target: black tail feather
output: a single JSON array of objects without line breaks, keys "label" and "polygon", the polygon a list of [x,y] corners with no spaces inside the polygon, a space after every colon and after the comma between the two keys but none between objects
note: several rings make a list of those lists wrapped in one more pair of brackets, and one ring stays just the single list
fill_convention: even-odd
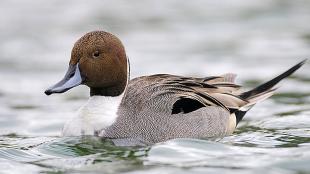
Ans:
[{"label": "black tail feather", "polygon": [[236,120],[236,125],[240,124],[239,123],[243,118],[247,112],[248,111],[241,111],[239,110],[235,112]]},{"label": "black tail feather", "polygon": [[304,60],[291,68],[285,72],[271,80],[249,91],[245,92],[240,95],[241,98],[246,99],[250,98],[251,97],[264,92],[271,89],[282,80],[287,77],[294,73],[297,70],[306,63],[307,59]]},{"label": "black tail feather", "polygon": [[230,111],[231,114],[235,114],[236,120],[236,125],[240,124],[239,123],[243,118],[247,112],[248,111],[244,111],[236,109],[231,108]]}]

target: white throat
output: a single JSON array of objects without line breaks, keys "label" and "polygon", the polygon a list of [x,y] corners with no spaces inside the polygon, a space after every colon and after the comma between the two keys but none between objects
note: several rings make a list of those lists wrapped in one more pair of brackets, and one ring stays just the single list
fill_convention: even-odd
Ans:
[{"label": "white throat", "polygon": [[84,106],[79,109],[77,116],[70,121],[65,124],[63,131],[63,136],[68,136],[91,135],[96,135],[100,131],[112,125],[115,121],[117,117],[117,112],[123,98],[123,94],[115,97],[99,96],[94,96],[90,97],[88,101]]}]

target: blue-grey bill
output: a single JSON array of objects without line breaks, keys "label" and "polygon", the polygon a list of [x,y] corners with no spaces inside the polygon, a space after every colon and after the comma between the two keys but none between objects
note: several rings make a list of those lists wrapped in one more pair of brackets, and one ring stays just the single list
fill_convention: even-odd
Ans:
[{"label": "blue-grey bill", "polygon": [[67,72],[62,80],[53,86],[47,89],[45,92],[46,95],[50,95],[54,93],[61,93],[65,92],[70,89],[81,84],[82,82],[82,78],[80,73],[79,66],[78,64],[74,65],[69,65]]}]

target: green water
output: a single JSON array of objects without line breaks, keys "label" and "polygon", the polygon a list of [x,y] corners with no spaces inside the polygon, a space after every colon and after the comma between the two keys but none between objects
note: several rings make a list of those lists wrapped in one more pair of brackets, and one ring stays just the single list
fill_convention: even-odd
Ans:
[{"label": "green water", "polygon": [[80,36],[89,31],[100,29],[109,31],[118,35],[124,44],[131,62],[132,77],[156,73],[168,73],[181,75],[202,76],[222,74],[228,72],[238,73],[238,83],[250,88],[277,75],[303,59],[310,58],[310,0],[255,0],[251,1],[235,0],[225,0],[221,1],[205,0],[182,1],[172,0],[153,1],[99,0],[90,1],[72,0],[65,1],[59,0],[44,1],[38,0],[1,0],[0,6],[0,174],[38,173],[58,174],[65,173],[112,173],[145,174],[229,173],[301,174],[310,173],[310,66],[309,62],[293,76],[281,83],[275,96],[255,106],[245,117],[233,135],[220,139],[205,140],[187,139],[172,140],[147,147],[117,147],[109,140],[105,140],[95,137],[59,137],[63,124],[73,116],[79,107],[87,101],[88,89],[84,86],[71,90],[64,95],[44,96],[43,91],[62,77],[67,66],[72,45]]}]

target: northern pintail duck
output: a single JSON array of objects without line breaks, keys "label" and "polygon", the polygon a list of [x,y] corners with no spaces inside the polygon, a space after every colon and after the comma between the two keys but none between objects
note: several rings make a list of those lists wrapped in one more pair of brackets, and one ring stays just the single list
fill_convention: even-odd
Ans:
[{"label": "northern pintail duck", "polygon": [[235,84],[235,74],[229,74],[201,78],[187,77],[165,74],[161,74],[139,77],[129,81],[129,62],[123,45],[117,37],[107,32],[101,31],[95,31],[86,34],[77,41],[72,50],[68,71],[60,82],[45,91],[47,95],[55,93],[62,93],[81,84],[86,85],[90,88],[90,98],[86,104],[80,108],[76,116],[64,126],[62,134],[66,136],[97,135],[107,138],[132,141],[147,144],[151,144],[177,138],[197,138],[220,137],[231,135],[246,113],[258,102],[266,99],[274,94],[275,90],[274,86],[283,79],[292,74],[306,62],[301,62],[282,74],[267,82],[251,90],[244,92],[240,90],[241,86]]}]

